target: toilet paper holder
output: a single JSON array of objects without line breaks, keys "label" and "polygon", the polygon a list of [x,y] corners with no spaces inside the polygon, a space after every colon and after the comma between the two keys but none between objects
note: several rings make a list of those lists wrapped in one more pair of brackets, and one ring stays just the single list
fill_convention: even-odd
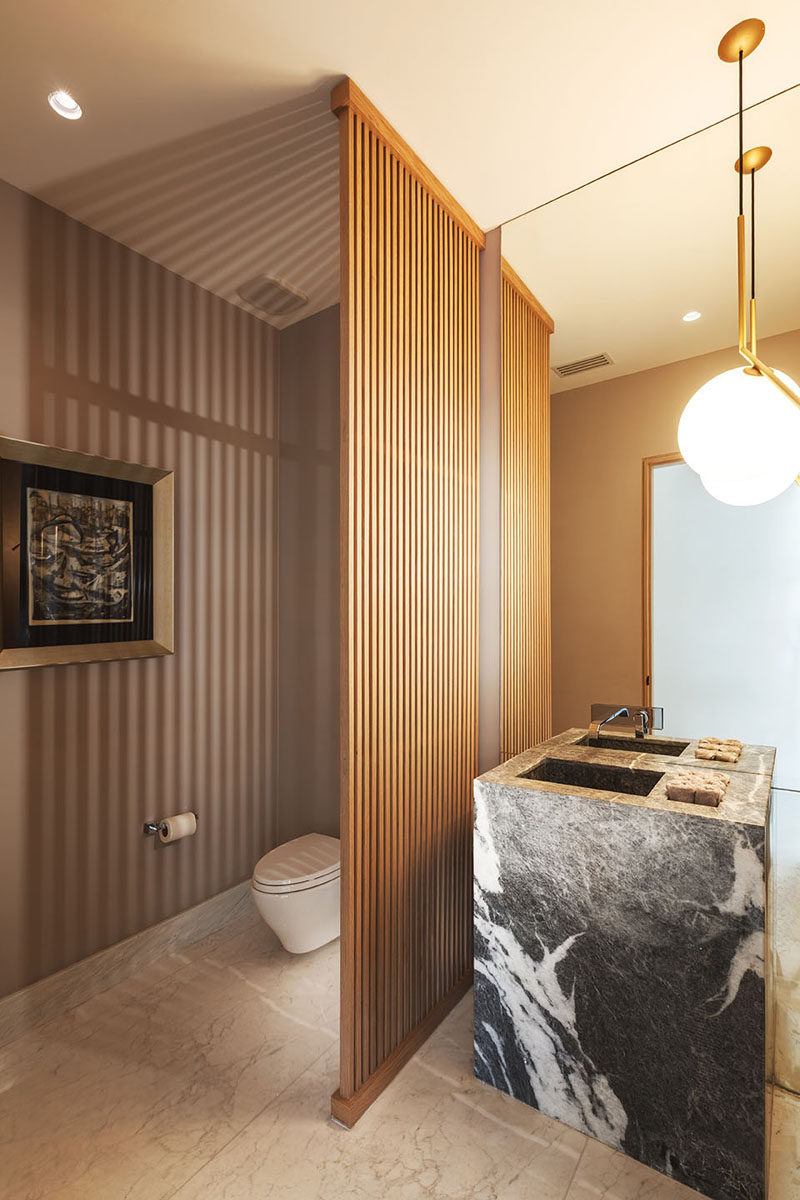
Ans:
[{"label": "toilet paper holder", "polygon": [[[143,824],[143,834],[149,836],[157,836],[165,821],[165,819],[163,818],[157,821],[148,821]],[[199,823],[198,813],[194,812],[195,821]]]}]

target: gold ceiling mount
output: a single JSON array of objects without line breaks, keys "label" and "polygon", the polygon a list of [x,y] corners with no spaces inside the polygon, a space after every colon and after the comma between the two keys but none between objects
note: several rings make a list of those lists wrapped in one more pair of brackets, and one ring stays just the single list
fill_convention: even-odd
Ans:
[{"label": "gold ceiling mount", "polygon": [[759,18],[750,18],[740,22],[727,31],[721,40],[718,47],[718,57],[725,62],[737,62],[741,53],[743,58],[748,57],[759,45],[765,35],[765,23]]},{"label": "gold ceiling mount", "polygon": [[741,159],[737,158],[734,168],[738,174],[741,164],[745,175],[754,173],[762,168],[768,163],[772,156],[772,151],[770,147],[766,146],[757,146],[745,152]]}]

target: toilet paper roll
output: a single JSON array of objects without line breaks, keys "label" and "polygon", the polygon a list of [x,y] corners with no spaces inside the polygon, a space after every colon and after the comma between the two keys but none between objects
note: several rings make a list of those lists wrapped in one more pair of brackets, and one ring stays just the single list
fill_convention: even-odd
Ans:
[{"label": "toilet paper roll", "polygon": [[159,825],[159,838],[162,843],[170,843],[195,834],[197,827],[197,818],[193,812],[184,812],[164,819]]}]

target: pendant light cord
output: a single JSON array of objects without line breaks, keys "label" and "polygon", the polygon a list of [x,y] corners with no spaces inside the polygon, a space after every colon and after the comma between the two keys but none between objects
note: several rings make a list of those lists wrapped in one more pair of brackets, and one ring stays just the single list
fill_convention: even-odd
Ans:
[{"label": "pendant light cord", "polygon": [[756,172],[754,169],[751,173],[751,299],[755,300],[756,288],[756,262],[755,239],[755,182]]},{"label": "pendant light cord", "polygon": [[745,165],[743,161],[745,154],[745,113],[741,82],[744,71],[744,56],[739,49],[739,217],[745,216]]}]

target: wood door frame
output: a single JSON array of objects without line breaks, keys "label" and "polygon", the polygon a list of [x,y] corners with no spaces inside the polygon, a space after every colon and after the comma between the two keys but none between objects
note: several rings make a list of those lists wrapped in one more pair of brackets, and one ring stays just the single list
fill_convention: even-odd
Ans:
[{"label": "wood door frame", "polygon": [[642,685],[643,703],[647,706],[652,706],[652,601],[652,552],[653,548],[652,529],[652,519],[653,515],[652,500],[653,471],[658,467],[680,463],[684,461],[678,450],[657,455],[642,458]]}]

